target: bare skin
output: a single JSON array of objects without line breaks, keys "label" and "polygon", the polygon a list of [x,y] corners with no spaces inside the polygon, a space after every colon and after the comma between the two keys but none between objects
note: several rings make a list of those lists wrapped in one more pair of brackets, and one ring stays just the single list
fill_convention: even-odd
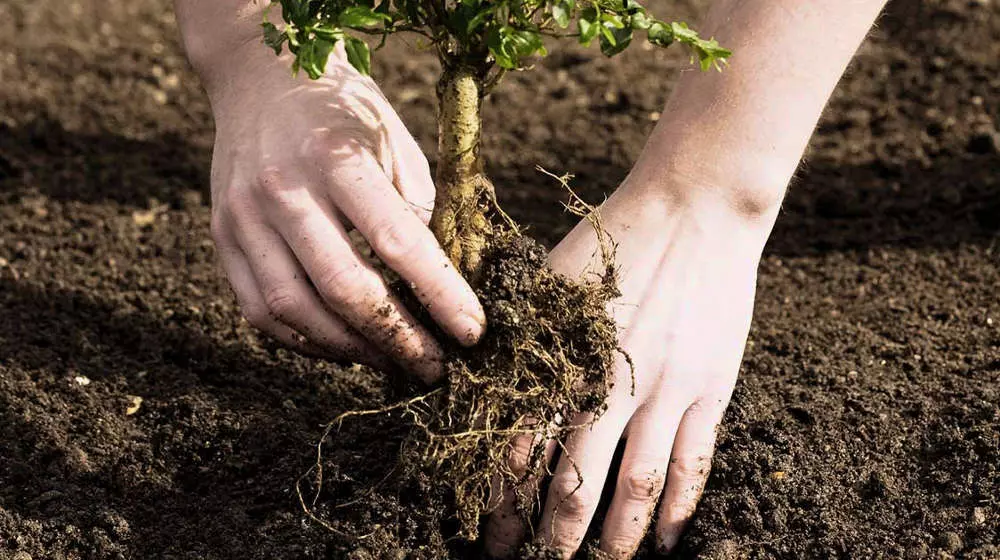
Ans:
[{"label": "bare skin", "polygon": [[[629,179],[601,208],[602,220],[618,244],[623,296],[610,307],[635,366],[635,394],[629,368],[622,361],[607,413],[572,434],[556,469],[539,526],[530,532],[514,512],[511,488],[487,523],[485,542],[488,553],[507,557],[531,534],[571,558],[591,523],[618,441],[627,442],[614,497],[602,529],[601,548],[615,558],[632,556],[658,510],[654,535],[661,551],[672,550],[696,507],[710,468],[716,430],[733,391],[751,319],[758,263],[786,188],[829,95],[885,0],[717,0],[701,30],[736,52],[724,73],[687,72],[677,86]],[[259,11],[264,2],[175,0],[187,48],[209,91],[219,128],[213,167],[213,234],[244,311],[259,328],[298,348],[381,365],[390,359],[429,381],[437,376],[438,345],[388,293],[379,276],[346,243],[346,230],[353,224],[392,268],[415,285],[441,327],[463,342],[474,343],[484,328],[480,306],[424,226],[434,194],[425,159],[374,84],[337,59],[324,79],[314,84],[288,78],[288,61],[278,59],[259,44]],[[550,254],[555,270],[582,278],[599,263],[597,242],[588,223],[580,223]]]},{"label": "bare skin", "polygon": [[[719,0],[702,28],[736,53],[725,72],[704,74],[689,71],[680,81],[632,173],[600,210],[603,222],[619,246],[617,260],[622,272],[622,297],[611,305],[623,346],[634,362],[636,391],[631,394],[631,371],[622,361],[608,409],[596,422],[573,433],[557,466],[535,536],[570,558],[578,548],[592,519],[619,440],[626,441],[615,492],[601,531],[600,548],[614,558],[632,557],[658,509],[654,530],[658,549],[666,553],[676,545],[699,500],[710,470],[716,431],[734,388],[751,319],[758,263],[788,183],[827,100],[853,54],[882,7],[884,0],[858,0],[818,3],[807,0]],[[585,270],[596,266],[597,244],[591,226],[582,222],[551,253],[550,262],[557,271],[586,278]],[[499,558],[509,556],[530,533],[515,512],[511,489],[486,528],[486,550]],[[590,417],[576,420],[586,426]]]},{"label": "bare skin", "polygon": [[435,194],[426,158],[376,85],[352,69],[342,52],[332,56],[324,78],[291,77],[290,60],[277,58],[260,41],[261,2],[232,1],[208,2],[177,0],[176,5],[189,56],[200,73],[212,103],[217,131],[212,170],[213,235],[224,267],[246,317],[257,328],[302,351],[386,367],[393,362],[430,383],[440,375],[440,346],[389,291],[379,272],[360,255],[349,240],[349,229],[356,228],[387,266],[408,282],[442,328],[464,344],[474,344],[484,331],[485,316],[469,285],[452,265],[427,227]]}]

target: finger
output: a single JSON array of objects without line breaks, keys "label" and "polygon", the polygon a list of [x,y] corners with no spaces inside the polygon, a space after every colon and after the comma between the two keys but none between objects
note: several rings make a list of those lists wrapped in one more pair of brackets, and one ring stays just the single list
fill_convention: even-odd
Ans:
[{"label": "finger", "polygon": [[311,344],[295,331],[272,317],[264,303],[250,267],[245,257],[240,250],[232,245],[223,245],[217,241],[220,260],[235,295],[241,311],[248,322],[257,329],[278,340],[287,346],[305,354],[320,357],[331,358],[330,353],[323,348]]},{"label": "finger", "polygon": [[677,428],[684,411],[685,406],[671,402],[666,398],[658,398],[639,410],[629,423],[626,443],[614,495],[603,525],[600,543],[601,550],[616,558],[631,558],[643,539],[665,484],[670,454]]},{"label": "finger", "polygon": [[374,158],[367,150],[359,149],[347,162],[341,157],[343,164],[327,172],[325,178],[331,185],[329,192],[334,203],[364,236],[381,260],[410,284],[415,294],[437,323],[460,342],[467,345],[474,344],[484,332],[485,316],[483,310],[471,288],[454,267],[430,231],[409,208],[385,177]]},{"label": "finger", "polygon": [[571,557],[580,546],[596,509],[605,480],[618,442],[633,410],[629,400],[613,396],[607,412],[589,426],[582,426],[570,435],[551,482],[539,529],[539,538],[541,542],[557,550],[566,558]]},{"label": "finger", "polygon": [[705,398],[694,403],[686,411],[678,429],[670,460],[666,485],[660,506],[656,531],[657,549],[664,554],[676,546],[684,529],[696,510],[710,472],[717,430],[723,416],[728,399],[716,398]]},{"label": "finger", "polygon": [[419,217],[424,224],[429,223],[434,204],[436,192],[425,155],[389,101],[372,81],[368,87],[369,92],[376,95],[374,104],[380,126],[380,140],[377,147],[378,159],[386,176],[409,205],[410,210]]},{"label": "finger", "polygon": [[436,191],[427,160],[417,143],[406,129],[401,120],[393,113],[394,117],[390,136],[393,164],[393,184],[411,210],[425,225],[429,223],[434,205]]},{"label": "finger", "polygon": [[417,375],[426,382],[434,382],[441,374],[442,352],[433,338],[389,291],[378,272],[358,254],[339,220],[334,218],[332,209],[312,197],[299,178],[285,178],[278,174],[270,172],[263,177],[260,192],[271,223],[275,224],[328,308],[339,316],[377,348],[405,369]]},{"label": "finger", "polygon": [[499,476],[495,479],[491,492],[491,503],[495,500],[498,504],[490,503],[495,507],[489,517],[484,532],[484,544],[487,555],[492,558],[512,558],[517,552],[518,547],[526,540],[533,502],[537,502],[539,485],[542,479],[538,474],[541,467],[547,467],[555,454],[556,446],[555,439],[539,443],[537,436],[525,435],[514,440],[508,465],[515,483],[505,486]]},{"label": "finger", "polygon": [[383,369],[391,367],[391,361],[354,330],[342,319],[328,310],[321,300],[291,251],[278,233],[265,227],[258,225],[240,229],[238,235],[265,306],[271,318],[290,327],[303,336],[310,344],[325,349],[328,357],[371,365]]}]

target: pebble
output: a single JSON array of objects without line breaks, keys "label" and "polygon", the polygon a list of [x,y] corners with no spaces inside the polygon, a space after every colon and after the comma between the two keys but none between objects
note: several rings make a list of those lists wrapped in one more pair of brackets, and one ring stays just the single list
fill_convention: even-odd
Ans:
[{"label": "pebble", "polygon": [[130,403],[125,412],[127,416],[135,415],[140,409],[144,399],[140,396],[131,395],[129,397]]}]

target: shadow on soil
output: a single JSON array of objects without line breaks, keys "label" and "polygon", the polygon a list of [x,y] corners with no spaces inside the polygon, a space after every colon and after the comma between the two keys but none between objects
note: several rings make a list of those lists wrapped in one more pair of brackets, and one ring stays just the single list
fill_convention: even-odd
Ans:
[{"label": "shadow on soil", "polygon": [[[990,180],[1000,163],[996,155],[961,152],[936,158],[930,168],[916,161],[892,167],[877,161],[867,166],[847,166],[817,158],[804,165],[791,187],[767,251],[771,254],[790,256],[874,249],[886,246],[947,248],[965,243],[993,243],[1000,231],[1000,190]],[[111,200],[122,204],[145,207],[151,198],[179,207],[185,191],[199,190],[207,201],[207,171],[211,153],[191,146],[175,135],[151,141],[136,141],[109,134],[97,136],[74,134],[53,121],[39,121],[0,130],[0,186],[9,193],[32,187],[55,199],[88,202]],[[583,161],[574,183],[586,199],[598,201],[615,186],[606,179],[624,177],[627,171],[608,161]],[[532,168],[495,171],[494,175],[501,192],[504,184],[520,184],[522,190],[536,190],[539,203],[555,211],[562,196],[546,178]],[[548,230],[567,229],[576,219],[565,213],[532,229],[547,242],[555,242]],[[529,224],[538,214],[535,206],[520,199],[510,208],[511,214]],[[554,146],[556,152],[572,149],[568,146]]]},{"label": "shadow on soil", "polygon": [[182,194],[188,190],[201,191],[207,201],[210,152],[187,143],[180,135],[167,134],[150,141],[138,141],[110,133],[98,134],[83,134],[67,130],[56,120],[40,119],[12,127],[0,122],[0,192],[33,187],[55,200],[94,203],[106,201],[145,208],[152,198],[179,208]]}]

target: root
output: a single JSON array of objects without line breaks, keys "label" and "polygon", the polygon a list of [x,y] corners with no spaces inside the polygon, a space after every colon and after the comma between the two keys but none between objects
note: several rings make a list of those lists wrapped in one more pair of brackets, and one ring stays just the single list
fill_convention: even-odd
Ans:
[{"label": "root", "polygon": [[[571,192],[567,208],[589,220],[599,234],[603,269],[598,282],[580,283],[556,274],[547,267],[547,250],[524,235],[490,198],[498,223],[492,224],[492,236],[484,249],[481,267],[472,284],[486,311],[489,329],[476,348],[450,347],[444,366],[446,375],[442,384],[428,393],[413,385],[399,402],[378,409],[347,411],[328,423],[317,448],[315,463],[296,485],[302,510],[320,525],[344,537],[350,534],[345,528],[358,528],[354,542],[373,537],[371,522],[344,523],[341,515],[334,526],[325,513],[351,503],[350,511],[374,511],[387,499],[410,515],[406,534],[381,534],[373,540],[399,542],[408,538],[444,547],[428,555],[442,554],[457,541],[475,541],[481,516],[489,513],[496,480],[505,488],[519,488],[526,480],[551,474],[543,451],[547,441],[564,439],[568,432],[581,428],[571,420],[587,413],[596,420],[604,411],[613,380],[616,353],[620,352],[615,324],[605,307],[618,294],[614,256],[615,246],[601,224],[599,212]],[[367,482],[348,480],[344,473],[356,472],[327,457],[323,449],[337,433],[338,449],[351,444],[342,441],[366,430],[391,443],[399,459],[387,473]],[[514,473],[508,460],[519,437],[531,437],[528,472]],[[517,491],[519,511],[527,517],[538,504],[538,497]],[[335,469],[340,475],[331,480],[324,476],[325,469]],[[308,484],[314,489],[310,500],[302,487]],[[426,512],[417,523],[413,512]],[[569,190],[567,177],[557,177]]]}]

